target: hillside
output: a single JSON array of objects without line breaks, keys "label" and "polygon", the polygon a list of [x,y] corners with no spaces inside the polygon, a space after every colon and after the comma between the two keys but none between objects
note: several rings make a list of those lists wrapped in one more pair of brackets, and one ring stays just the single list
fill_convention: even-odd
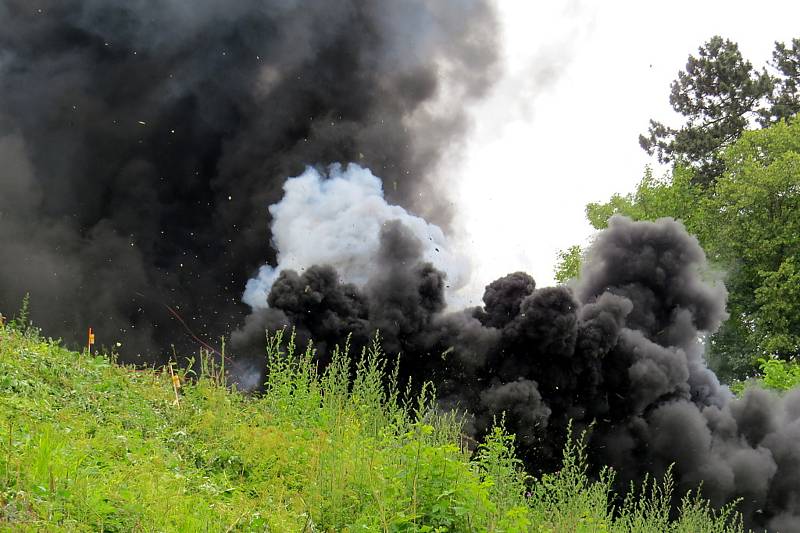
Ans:
[{"label": "hillside", "polygon": [[201,376],[177,370],[181,385],[177,400],[170,373],[164,369],[140,370],[116,365],[106,357],[73,352],[39,336],[36,330],[2,325],[0,337],[0,528],[9,531],[576,531],[741,531],[737,518],[728,511],[716,518],[701,498],[685,499],[679,522],[668,522],[669,481],[645,491],[645,497],[628,499],[613,518],[609,510],[611,475],[607,471],[599,482],[590,482],[585,475],[581,445],[569,445],[561,472],[537,481],[525,478],[513,456],[513,439],[498,429],[472,458],[453,418],[433,415],[425,398],[403,403],[396,392],[383,390],[384,361],[377,343],[360,360],[355,380],[348,388],[346,352],[338,355],[323,377],[313,372],[309,353],[284,357],[277,337],[268,346],[272,373],[263,395],[246,396],[221,386],[220,371],[206,359]]}]

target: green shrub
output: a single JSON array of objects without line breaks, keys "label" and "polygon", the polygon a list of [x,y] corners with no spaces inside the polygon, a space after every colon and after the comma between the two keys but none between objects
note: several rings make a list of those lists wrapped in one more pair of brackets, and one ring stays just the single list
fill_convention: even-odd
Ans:
[{"label": "green shrub", "polygon": [[767,388],[782,391],[788,390],[800,385],[800,363],[794,360],[786,361],[772,358],[768,359],[760,358],[758,361],[760,370],[762,375],[759,381]]}]

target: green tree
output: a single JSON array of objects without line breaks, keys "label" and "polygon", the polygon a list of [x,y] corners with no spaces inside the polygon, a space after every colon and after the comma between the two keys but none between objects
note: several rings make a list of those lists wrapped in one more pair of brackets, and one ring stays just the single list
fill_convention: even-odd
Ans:
[{"label": "green tree", "polygon": [[710,340],[710,361],[724,377],[742,377],[754,370],[758,357],[771,357],[787,360],[800,355],[800,203],[800,118],[780,122],[761,130],[748,131],[720,155],[726,170],[712,185],[700,186],[692,176],[698,170],[677,164],[669,176],[655,178],[649,168],[634,192],[625,196],[615,195],[607,202],[588,204],[586,212],[590,222],[597,230],[606,227],[609,217],[618,213],[640,220],[652,220],[667,216],[681,220],[689,232],[696,235],[714,267],[723,272],[729,293],[728,309],[731,317]]},{"label": "green tree", "polygon": [[795,266],[800,260],[800,138],[800,118],[781,122],[762,130],[746,132],[725,154],[725,161],[729,169],[717,183],[705,206],[713,232],[704,239],[714,260],[730,270],[729,288],[731,313],[738,313],[742,322],[748,325],[750,340],[761,356],[773,356],[786,359],[798,354],[800,302],[792,285],[799,277]]},{"label": "green tree", "polygon": [[775,87],[773,92],[769,97],[770,107],[762,112],[762,123],[769,123],[787,119],[800,112],[800,38],[792,39],[791,47],[776,41],[771,64],[778,74],[775,80]]},{"label": "green tree", "polygon": [[800,308],[800,268],[798,264],[799,258],[795,256],[791,256],[784,259],[776,271],[761,273],[762,283],[755,291],[755,302],[758,307],[758,311],[756,328],[761,334],[761,344],[766,352],[779,355],[783,359],[797,358],[800,353]]},{"label": "green tree", "polygon": [[656,155],[661,163],[678,163],[691,166],[696,170],[694,178],[697,183],[708,185],[718,178],[725,170],[722,152],[750,127],[757,125],[764,127],[779,121],[789,119],[800,111],[800,38],[793,39],[789,45],[777,41],[769,64],[772,74],[765,69],[756,70],[751,63],[743,58],[736,43],[716,35],[699,48],[697,57],[689,55],[685,71],[679,71],[677,79],[671,84],[670,103],[675,111],[685,117],[685,123],[680,128],[673,128],[651,119],[647,135],[640,135],[640,145],[651,155]]},{"label": "green tree", "polygon": [[703,230],[705,223],[695,206],[704,198],[704,191],[692,185],[693,170],[684,166],[675,166],[671,176],[657,177],[648,166],[645,170],[644,176],[633,193],[622,196],[615,193],[607,203],[589,203],[586,207],[587,218],[595,229],[607,228],[608,220],[613,214],[621,214],[637,220],[653,220],[664,217],[671,217],[683,221],[689,231],[696,235]]},{"label": "green tree", "polygon": [[672,128],[654,120],[650,121],[649,134],[640,136],[640,145],[651,155],[655,154],[662,163],[679,162],[693,166],[697,171],[694,178],[700,183],[709,184],[721,174],[724,168],[719,152],[737,139],[750,123],[759,116],[757,111],[762,103],[773,92],[774,80],[764,69],[760,73],[754,69],[751,63],[743,58],[736,43],[715,35],[699,49],[697,57],[690,55],[685,70],[678,73],[678,78],[671,84],[670,103],[674,110],[686,118],[686,123],[681,128]]},{"label": "green tree", "polygon": [[[595,229],[605,228],[611,215],[619,213],[642,221],[668,216],[678,219],[699,239],[712,264],[724,272],[729,294],[728,306],[731,317],[709,341],[711,362],[722,375],[739,377],[753,370],[757,357],[791,358],[800,354],[800,250],[798,154],[800,150],[800,119],[794,118],[800,110],[800,37],[787,45],[776,41],[770,65],[772,74],[756,68],[742,57],[737,44],[716,35],[698,49],[698,56],[689,56],[686,67],[671,85],[670,102],[674,110],[685,118],[684,124],[676,129],[651,119],[648,134],[640,136],[640,146],[663,163],[672,163],[672,175],[656,178],[649,168],[635,191],[626,195],[615,194],[607,202],[587,204],[586,216]],[[574,247],[561,253],[555,277],[562,282],[579,272],[581,249]]]},{"label": "green tree", "polygon": [[558,260],[555,271],[555,278],[559,283],[564,284],[571,280],[576,279],[579,277],[582,260],[583,249],[578,245],[574,245],[558,253]]}]

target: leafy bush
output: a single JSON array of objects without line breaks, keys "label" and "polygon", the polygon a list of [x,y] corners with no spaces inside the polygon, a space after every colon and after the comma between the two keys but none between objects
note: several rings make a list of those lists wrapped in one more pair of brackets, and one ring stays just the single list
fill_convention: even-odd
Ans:
[{"label": "leafy bush", "polygon": [[758,361],[760,370],[762,375],[759,381],[767,388],[782,391],[788,390],[800,385],[800,364],[796,360],[786,361],[772,358],[768,359],[760,358]]}]

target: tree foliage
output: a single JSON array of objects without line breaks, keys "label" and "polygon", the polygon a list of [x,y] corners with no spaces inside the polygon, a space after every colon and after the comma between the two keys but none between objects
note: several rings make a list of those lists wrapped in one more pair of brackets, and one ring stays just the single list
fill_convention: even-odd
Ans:
[{"label": "tree foliage", "polygon": [[800,354],[800,117],[777,123],[764,129],[744,132],[739,139],[719,155],[726,169],[712,185],[700,186],[693,177],[698,170],[677,164],[669,176],[657,179],[649,169],[634,192],[628,195],[614,195],[608,202],[588,204],[586,212],[589,220],[596,229],[604,229],[610,216],[617,213],[641,220],[652,220],[667,216],[681,220],[690,232],[697,237],[715,268],[722,272],[729,291],[728,309],[731,317],[710,341],[712,362],[723,375],[740,377],[753,370],[759,356],[789,360]]},{"label": "tree foliage", "polygon": [[779,74],[774,80],[774,89],[769,98],[769,108],[761,111],[762,122],[775,122],[789,118],[800,111],[800,38],[794,38],[790,47],[781,42],[776,42],[771,65]]},{"label": "tree foliage", "polygon": [[789,117],[800,111],[798,66],[800,58],[800,39],[795,39],[790,47],[776,42],[772,65],[775,75],[769,74],[766,69],[756,70],[748,60],[744,59],[736,43],[715,35],[699,49],[697,56],[690,55],[685,70],[680,71],[671,86],[670,101],[672,108],[687,120],[677,129],[651,119],[647,135],[641,135],[639,140],[642,148],[652,155],[656,155],[661,163],[678,163],[691,166],[695,169],[694,180],[704,186],[714,182],[725,170],[722,152],[735,141],[750,126],[757,123],[763,126]]},{"label": "tree foliage", "polygon": [[555,272],[555,279],[560,283],[564,284],[571,280],[578,278],[582,261],[582,248],[578,245],[574,245],[558,253],[558,260]]},{"label": "tree foliage", "polygon": [[751,321],[752,338],[762,355],[771,355],[786,359],[800,354],[800,293],[797,286],[800,276],[796,267],[800,259],[800,138],[800,119],[795,119],[788,123],[779,123],[765,130],[747,132],[725,155],[730,169],[717,185],[708,203],[713,216],[715,252],[718,261],[735,269],[737,285],[731,287],[731,305]]},{"label": "tree foliage", "polygon": [[[649,168],[633,194],[612,196],[607,202],[588,204],[586,214],[594,228],[603,229],[611,215],[619,213],[642,221],[668,216],[681,220],[692,234],[696,235],[713,265],[723,273],[729,293],[728,307],[731,317],[709,341],[711,363],[723,377],[741,377],[757,368],[757,358],[792,359],[800,354],[800,180],[800,119],[794,117],[800,112],[800,37],[787,44],[776,42],[769,68],[758,70],[742,56],[737,44],[716,35],[700,47],[696,56],[690,55],[685,68],[671,85],[670,104],[686,121],[676,128],[651,119],[647,135],[640,136],[640,146],[663,163],[672,163],[671,175],[657,178]],[[556,274],[557,280],[579,270],[580,250],[571,248],[561,255]]]}]

